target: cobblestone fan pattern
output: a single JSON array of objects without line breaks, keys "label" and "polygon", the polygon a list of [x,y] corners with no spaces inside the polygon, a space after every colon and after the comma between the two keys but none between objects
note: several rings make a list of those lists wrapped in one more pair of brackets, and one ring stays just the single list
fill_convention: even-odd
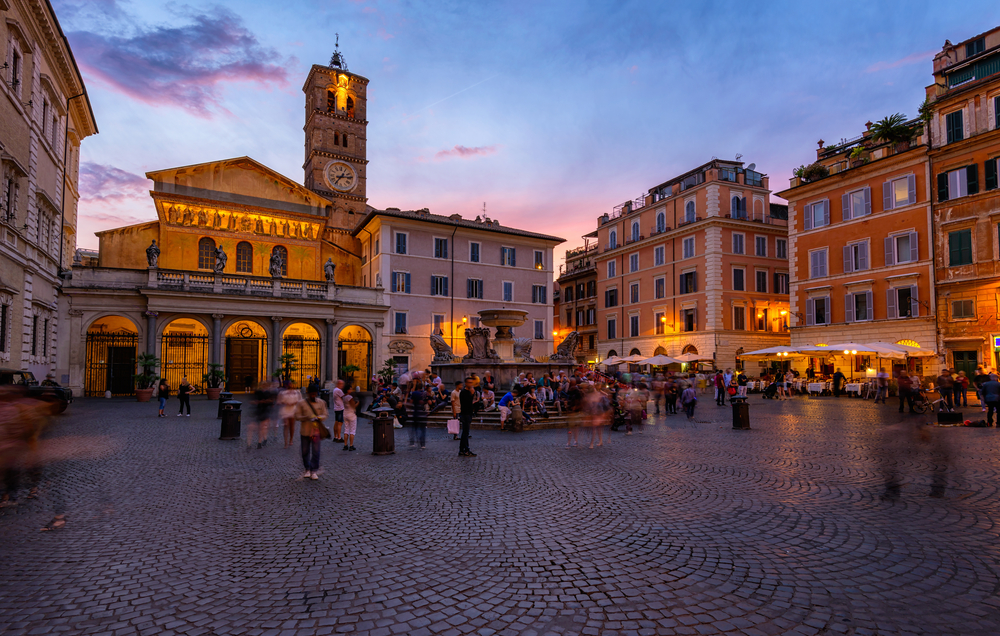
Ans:
[{"label": "cobblestone fan pattern", "polygon": [[[361,633],[376,635],[695,634],[984,634],[1000,634],[998,467],[1000,433],[992,429],[940,428],[916,430],[910,417],[854,399],[798,399],[784,404],[752,398],[752,431],[731,431],[730,411],[704,398],[693,426],[674,415],[630,437],[618,432],[605,447],[565,449],[565,431],[549,430],[518,434],[476,431],[471,442],[479,458],[459,459],[456,444],[443,430],[430,430],[427,451],[409,450],[406,430],[397,431],[397,455],[371,456],[371,428],[362,423],[356,453],[324,441],[321,479],[302,480],[298,447],[284,451],[279,443],[248,452],[242,442],[219,442],[214,403],[196,401],[194,418],[155,418],[155,404],[78,400],[47,435],[66,458],[47,467],[39,497],[0,510],[0,634],[110,634],[259,635]],[[903,484],[897,498],[884,497],[887,474]],[[65,527],[39,532],[56,514],[65,514]]]}]

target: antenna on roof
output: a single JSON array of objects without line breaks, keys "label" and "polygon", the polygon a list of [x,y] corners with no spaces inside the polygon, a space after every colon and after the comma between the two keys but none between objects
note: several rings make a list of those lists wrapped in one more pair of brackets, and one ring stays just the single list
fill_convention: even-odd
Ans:
[{"label": "antenna on roof", "polygon": [[483,221],[487,223],[491,222],[487,214],[487,207],[486,202],[483,202],[482,213]]},{"label": "antenna on roof", "polygon": [[736,156],[736,161],[740,161],[743,156],[741,153],[737,153]]}]

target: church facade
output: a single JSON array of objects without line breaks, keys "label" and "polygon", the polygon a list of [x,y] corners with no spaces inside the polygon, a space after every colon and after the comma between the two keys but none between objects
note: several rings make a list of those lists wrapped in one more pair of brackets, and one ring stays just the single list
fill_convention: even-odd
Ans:
[{"label": "church facade", "polygon": [[378,348],[387,311],[382,288],[361,286],[361,245],[351,232],[365,213],[366,78],[349,72],[337,54],[329,67],[313,65],[303,88],[306,97],[304,186],[245,156],[150,172],[155,221],[100,232],[98,257],[73,264],[72,277],[64,283],[60,317],[70,346],[60,348],[56,370],[79,395],[125,395],[134,392],[132,379],[139,353],[159,357],[159,373],[175,388],[183,376],[200,385],[210,363],[222,365],[228,390],[243,390],[277,374],[284,352],[294,355],[293,380],[302,385],[312,376],[324,381],[346,376],[365,389],[380,360]]}]

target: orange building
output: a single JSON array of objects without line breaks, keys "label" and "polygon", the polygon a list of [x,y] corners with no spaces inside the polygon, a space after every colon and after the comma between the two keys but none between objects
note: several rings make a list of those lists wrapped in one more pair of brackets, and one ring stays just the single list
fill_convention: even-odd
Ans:
[{"label": "orange building", "polygon": [[639,198],[616,207],[612,213],[598,218],[597,290],[598,357],[642,355],[695,353],[723,368],[735,366],[740,352],[787,344],[788,293],[787,226],[784,207],[769,204],[768,177],[737,161],[714,160],[654,187]]},{"label": "orange building", "polygon": [[[792,347],[821,344],[914,341],[928,350],[935,347],[932,251],[931,196],[925,129],[920,121],[896,122],[894,139],[910,137],[910,141],[883,140],[871,123],[861,136],[825,148],[820,140],[816,162],[801,176],[792,177],[790,188],[777,194],[789,201],[789,236],[791,255],[791,343]],[[860,355],[842,360],[840,368],[847,376],[866,369],[875,362]],[[918,360],[911,359],[912,371],[927,373]]]},{"label": "orange building", "polygon": [[935,189],[934,220],[938,230],[935,249],[937,290],[938,348],[946,365],[970,373],[979,364],[1000,368],[1000,325],[998,319],[1000,300],[1000,195],[997,164],[1000,157],[1000,28],[996,28],[954,45],[948,42],[933,60],[934,83],[926,88],[930,113],[930,157]]},{"label": "orange building", "polygon": [[596,257],[598,250],[597,243],[585,236],[585,246],[566,251],[565,262],[560,268],[553,297],[554,307],[554,327],[556,347],[571,332],[576,331],[579,337],[576,355],[578,362],[583,363],[596,361],[598,332],[597,323],[598,302]]}]

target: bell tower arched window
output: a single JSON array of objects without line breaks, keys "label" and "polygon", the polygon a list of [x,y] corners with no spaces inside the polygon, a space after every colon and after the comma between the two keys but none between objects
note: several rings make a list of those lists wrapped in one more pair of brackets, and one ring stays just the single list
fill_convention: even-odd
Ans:
[{"label": "bell tower arched window", "polygon": [[243,241],[237,245],[236,252],[236,273],[253,273],[253,250],[252,246],[249,242]]},{"label": "bell tower arched window", "polygon": [[281,268],[281,276],[287,276],[288,268],[288,254],[287,249],[283,246],[277,245],[272,250],[272,254],[276,254],[280,256]]},{"label": "bell tower arched window", "polygon": [[213,270],[215,263],[215,252],[216,246],[214,240],[208,237],[204,237],[199,240],[198,247],[198,269],[202,269]]},{"label": "bell tower arched window", "polygon": [[337,99],[336,92],[332,90],[327,90],[327,112],[337,112]]},{"label": "bell tower arched window", "polygon": [[348,146],[348,136],[346,133],[342,135],[342,146],[345,148],[349,147]]},{"label": "bell tower arched window", "polygon": [[348,96],[346,100],[346,113],[348,117],[354,117],[354,101],[352,97]]},{"label": "bell tower arched window", "polygon": [[340,144],[340,138],[339,133],[335,132],[333,137],[335,146],[339,146]]}]

